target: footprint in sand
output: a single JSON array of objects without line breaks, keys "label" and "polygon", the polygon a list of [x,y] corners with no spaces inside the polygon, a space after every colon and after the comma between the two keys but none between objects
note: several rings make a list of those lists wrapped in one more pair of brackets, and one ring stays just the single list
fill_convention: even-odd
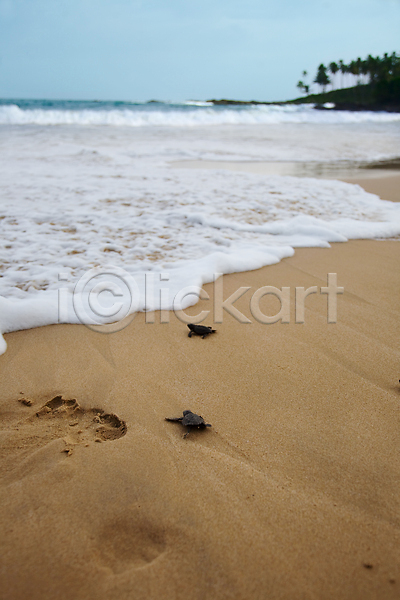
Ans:
[{"label": "footprint in sand", "polygon": [[20,406],[18,410],[1,415],[0,436],[0,449],[5,475],[12,475],[15,469],[29,472],[29,463],[45,463],[55,454],[71,455],[76,445],[89,445],[93,442],[104,442],[118,439],[125,435],[127,428],[126,423],[114,414],[109,414],[98,408],[83,409],[75,399],[65,399],[61,396],[56,396],[38,409],[31,399],[23,398],[19,399]]},{"label": "footprint in sand", "polygon": [[116,575],[131,569],[139,569],[150,565],[166,551],[166,544],[165,533],[161,527],[157,527],[154,523],[140,515],[140,511],[134,512],[129,515],[104,522],[96,537],[95,551],[96,559],[100,565],[110,568]]}]

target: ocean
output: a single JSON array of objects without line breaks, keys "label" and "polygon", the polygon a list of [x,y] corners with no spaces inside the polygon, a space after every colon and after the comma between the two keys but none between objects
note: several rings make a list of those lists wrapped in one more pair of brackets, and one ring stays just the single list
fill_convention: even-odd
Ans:
[{"label": "ocean", "polygon": [[[400,205],[380,200],[357,186],[333,180],[242,172],[218,168],[218,161],[247,162],[339,164],[348,167],[371,161],[396,159],[400,154],[400,114],[315,110],[311,105],[290,106],[268,105],[215,106],[206,102],[164,103],[104,102],[33,100],[0,100],[0,158],[1,164],[0,329],[2,333],[60,322],[97,324],[116,321],[137,310],[184,308],[195,303],[202,285],[220,274],[256,269],[292,255],[297,247],[329,247],[329,243],[361,238],[386,238],[400,235]],[[184,161],[215,161],[215,169],[183,168]]]}]

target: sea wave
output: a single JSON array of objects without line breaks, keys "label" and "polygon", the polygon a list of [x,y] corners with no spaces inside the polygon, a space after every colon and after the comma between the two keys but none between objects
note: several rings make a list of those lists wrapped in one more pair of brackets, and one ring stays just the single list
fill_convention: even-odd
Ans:
[{"label": "sea wave", "polygon": [[[372,113],[342,113],[295,106],[215,107],[152,103],[148,104],[26,100],[0,103],[0,123],[39,123],[35,128],[10,126],[0,138],[1,181],[0,308],[0,333],[60,322],[92,324],[84,314],[75,311],[73,290],[89,277],[97,290],[97,268],[122,270],[136,285],[138,302],[132,310],[172,309],[181,291],[213,280],[215,273],[228,273],[259,268],[292,255],[296,247],[329,247],[329,243],[361,238],[400,236],[400,205],[383,201],[356,186],[337,181],[263,175],[236,171],[171,168],[169,162],[186,159],[272,161],[375,160],[398,155],[398,126],[392,124],[400,115]],[[184,296],[182,308],[196,302],[197,295]],[[88,125],[128,125],[140,127],[134,131],[128,127],[88,127]],[[149,273],[154,281],[154,293],[145,286]],[[238,127],[214,127],[225,122],[243,124]],[[144,125],[170,125],[176,129],[149,128]],[[357,121],[375,119],[371,124],[358,126]],[[119,321],[107,309],[104,317]],[[6,346],[0,335],[0,355]],[[53,125],[71,123],[75,127]],[[268,123],[283,123],[271,128]]]},{"label": "sea wave", "polygon": [[133,105],[103,110],[100,102],[99,109],[86,109],[22,108],[15,104],[0,105],[0,125],[25,125],[32,124],[45,126],[52,125],[99,125],[136,127],[159,126],[186,127],[208,125],[244,125],[294,123],[332,124],[373,122],[382,123],[400,121],[400,114],[380,112],[358,112],[327,110],[314,110],[312,105],[273,105],[228,107],[214,106],[195,102],[179,106],[159,105],[146,107],[146,105]]},{"label": "sea wave", "polygon": [[[252,174],[217,171],[199,173],[190,170],[174,171],[164,167],[127,164],[116,179],[111,174],[109,186],[103,178],[100,185],[90,152],[74,157],[74,175],[60,163],[59,179],[64,174],[63,185],[42,175],[22,182],[14,181],[15,174],[9,174],[8,198],[2,209],[2,230],[0,302],[0,333],[60,322],[60,293],[65,300],[61,322],[93,324],[80,309],[76,313],[75,292],[87,276],[99,291],[97,275],[123,271],[136,290],[136,303],[130,311],[184,308],[196,302],[199,295],[192,291],[213,280],[216,273],[229,273],[255,269],[278,262],[283,258],[292,255],[296,247],[329,247],[330,242],[344,242],[350,239],[396,236],[400,234],[400,206],[367,193],[359,187],[342,182],[288,177],[263,177]],[[157,285],[151,290],[146,288],[146,278],[149,273]],[[103,307],[105,317],[116,321],[115,317]],[[5,343],[0,335],[0,354],[6,349]],[[184,291],[181,304],[176,303]]]}]

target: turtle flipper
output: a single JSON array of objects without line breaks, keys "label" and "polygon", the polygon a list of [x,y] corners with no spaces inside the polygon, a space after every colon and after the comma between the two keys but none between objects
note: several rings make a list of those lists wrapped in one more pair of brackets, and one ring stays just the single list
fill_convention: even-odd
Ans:
[{"label": "turtle flipper", "polygon": [[212,425],[210,424],[205,424],[205,427],[212,427]]},{"label": "turtle flipper", "polygon": [[190,331],[188,335],[189,338],[193,337],[192,336],[192,331]]},{"label": "turtle flipper", "polygon": [[189,427],[188,426],[187,431],[183,436],[184,439],[188,436],[191,431],[191,427]]},{"label": "turtle flipper", "polygon": [[165,418],[165,421],[174,422],[181,422],[183,419],[183,417],[178,417],[176,418]]}]

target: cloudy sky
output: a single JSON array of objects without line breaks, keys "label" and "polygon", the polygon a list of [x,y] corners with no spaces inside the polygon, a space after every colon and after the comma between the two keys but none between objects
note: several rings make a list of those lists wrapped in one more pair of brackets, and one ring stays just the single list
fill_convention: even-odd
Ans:
[{"label": "cloudy sky", "polygon": [[172,100],[224,98],[267,100],[284,100],[298,95],[296,84],[305,68],[314,76],[318,63],[352,59],[400,50],[400,0],[204,0],[196,2],[191,0],[0,0],[0,98],[112,99],[145,101],[151,99]]}]

